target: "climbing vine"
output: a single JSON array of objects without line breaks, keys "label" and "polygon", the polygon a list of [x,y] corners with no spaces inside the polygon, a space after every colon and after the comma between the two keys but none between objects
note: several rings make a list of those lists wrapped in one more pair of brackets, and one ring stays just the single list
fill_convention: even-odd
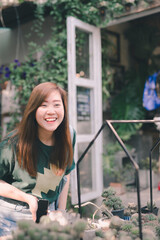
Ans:
[{"label": "climbing vine", "polygon": [[[31,33],[27,35],[28,39],[29,51],[28,55],[23,63],[20,63],[18,59],[17,59],[7,67],[1,66],[0,71],[0,75],[1,83],[9,79],[19,90],[17,93],[17,97],[19,98],[22,105],[26,104],[29,96],[34,86],[35,85],[41,82],[48,81],[52,81],[56,82],[62,86],[62,87],[67,88],[67,43],[66,24],[66,20],[67,16],[73,16],[85,22],[101,27],[111,20],[115,14],[121,13],[123,10],[123,6],[120,0],[109,1],[95,0],[90,1],[84,0],[63,0],[55,1],[49,0],[42,4],[37,4],[34,23],[31,29]],[[36,35],[43,40],[44,37],[43,32],[43,27],[45,24],[45,20],[47,16],[51,17],[53,21],[53,25],[51,28],[51,37],[44,44],[40,45],[36,42],[30,40],[32,35]],[[35,58],[36,55],[40,56],[36,62]]]},{"label": "climbing vine", "polygon": [[[42,4],[36,4],[35,18],[30,33],[27,34],[29,50],[24,62],[21,62],[17,59],[7,67],[3,66],[0,67],[0,76],[1,84],[7,80],[10,80],[15,85],[18,90],[16,96],[20,101],[22,113],[27,102],[33,87],[39,83],[47,81],[51,81],[56,82],[64,88],[67,89],[67,43],[66,22],[67,16],[73,16],[83,21],[101,28],[101,30],[103,35],[103,27],[118,15],[124,12],[125,1],[119,0],[104,0],[106,1],[98,0],[59,0],[57,1],[49,0]],[[107,57],[107,47],[106,41],[108,40],[102,38],[102,71],[103,93],[105,97],[109,97],[110,93],[108,90],[108,85],[112,76],[106,75],[107,67],[109,70],[109,63]],[[46,23],[46,17],[52,18],[53,25],[52,25],[50,30],[51,34],[50,38],[44,42],[44,37],[43,28]],[[37,35],[37,37],[42,39],[43,44],[39,44],[31,40],[33,35]],[[115,106],[113,112],[116,117],[118,113]],[[24,0],[20,0],[20,3],[23,4]],[[117,116],[120,120],[121,114]],[[128,119],[128,114],[124,116]],[[16,119],[13,114],[12,118]],[[139,1],[135,1],[135,4]],[[122,134],[126,131],[124,130]]]}]

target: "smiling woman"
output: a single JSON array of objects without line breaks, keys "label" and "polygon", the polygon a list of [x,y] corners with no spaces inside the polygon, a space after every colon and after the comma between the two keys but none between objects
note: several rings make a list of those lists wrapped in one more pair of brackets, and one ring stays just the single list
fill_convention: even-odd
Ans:
[{"label": "smiling woman", "polygon": [[45,100],[38,108],[36,112],[36,120],[38,124],[38,131],[39,139],[44,143],[48,145],[52,145],[54,140],[52,136],[53,133],[61,123],[63,121],[64,117],[64,108],[61,96],[59,92],[55,90],[54,92],[51,92]]},{"label": "smiling woman", "polygon": [[71,126],[69,126],[67,108],[67,95],[65,91],[54,83],[46,82],[38,85],[34,88],[31,94],[22,119],[18,127],[12,132],[1,142],[0,147],[0,205],[1,209],[0,218],[0,236],[10,233],[16,226],[16,221],[20,219],[27,218],[32,219],[36,222],[36,214],[38,206],[38,199],[46,199],[49,203],[49,210],[54,210],[58,209],[65,210],[67,198],[70,176],[70,172],[74,169],[75,165],[73,158],[73,150],[75,142],[75,132]]}]

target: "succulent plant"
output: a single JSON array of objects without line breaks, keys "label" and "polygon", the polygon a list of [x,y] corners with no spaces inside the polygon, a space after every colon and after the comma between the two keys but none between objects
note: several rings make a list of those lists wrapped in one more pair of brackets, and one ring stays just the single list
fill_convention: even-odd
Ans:
[{"label": "succulent plant", "polygon": [[123,209],[124,207],[122,203],[122,199],[121,201],[120,197],[116,196],[116,191],[111,187],[107,188],[102,194],[103,199],[104,197],[103,201],[104,205],[110,209],[111,210],[116,210]]},{"label": "succulent plant", "polygon": [[[40,240],[38,239],[45,240],[78,240],[82,238],[83,236],[83,232],[85,231],[87,224],[86,220],[82,219],[80,219],[76,217],[76,221],[71,221],[72,223],[68,222],[68,224],[64,225],[61,225],[59,221],[53,221],[48,217],[50,216],[45,216],[41,217],[40,222],[41,223],[37,224],[32,221],[28,220],[22,220],[18,222],[17,221],[18,228],[17,230],[13,232],[13,240]],[[71,220],[71,216],[67,218]],[[75,220],[75,215],[74,218]],[[67,219],[66,222],[67,223]]]}]

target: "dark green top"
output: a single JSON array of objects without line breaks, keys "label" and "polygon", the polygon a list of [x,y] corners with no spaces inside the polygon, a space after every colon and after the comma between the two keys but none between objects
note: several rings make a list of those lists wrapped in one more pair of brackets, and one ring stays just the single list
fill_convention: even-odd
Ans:
[{"label": "dark green top", "polygon": [[[49,164],[49,160],[51,152],[52,147],[44,144],[38,140],[38,156],[37,177],[31,177],[26,170],[23,169],[19,166],[16,155],[16,144],[10,143],[6,140],[5,140],[0,143],[0,179],[5,181],[9,183],[19,189],[27,193],[33,194],[39,198],[47,199],[50,203],[58,199],[59,193],[60,195],[60,190],[59,186],[60,186],[63,180],[65,175],[69,174],[75,167],[74,158],[71,167],[67,167],[64,174],[61,176],[56,176],[50,168]],[[71,128],[72,144],[74,150],[75,140],[75,131]]]}]

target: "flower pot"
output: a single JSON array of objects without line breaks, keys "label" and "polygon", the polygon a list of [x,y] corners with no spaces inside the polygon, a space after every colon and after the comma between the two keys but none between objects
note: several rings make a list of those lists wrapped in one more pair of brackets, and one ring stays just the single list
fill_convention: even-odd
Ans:
[{"label": "flower pot", "polygon": [[125,214],[123,219],[129,221],[131,218],[131,216],[125,216]]},{"label": "flower pot", "polygon": [[120,209],[118,210],[112,210],[112,212],[111,212],[114,216],[118,216],[123,219],[124,219],[124,209]]},{"label": "flower pot", "polygon": [[[147,208],[149,207],[145,206],[141,208],[141,213],[148,214],[146,213],[151,213],[151,210]],[[159,208],[155,207],[153,209],[153,215],[154,213],[157,217],[158,213]]]}]

